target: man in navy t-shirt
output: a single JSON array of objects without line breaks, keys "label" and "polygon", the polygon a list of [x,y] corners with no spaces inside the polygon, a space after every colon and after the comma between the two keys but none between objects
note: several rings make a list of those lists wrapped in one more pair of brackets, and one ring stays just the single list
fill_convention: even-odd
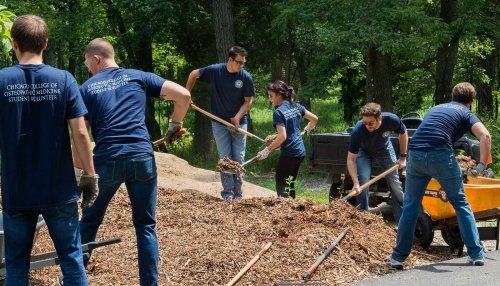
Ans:
[{"label": "man in navy t-shirt", "polygon": [[477,171],[481,176],[486,169],[487,159],[491,153],[491,137],[489,132],[470,109],[476,93],[474,87],[469,83],[463,82],[456,85],[453,89],[451,102],[435,106],[427,113],[423,121],[412,137],[409,147],[409,155],[406,178],[406,186],[403,205],[403,212],[399,222],[396,244],[387,263],[393,268],[402,269],[404,261],[410,253],[417,219],[425,189],[432,177],[436,179],[446,193],[446,197],[455,210],[462,240],[467,248],[468,263],[477,266],[484,266],[484,250],[481,244],[475,219],[464,192],[462,173],[453,149],[453,143],[463,136],[466,132],[471,131],[480,141],[480,161],[477,167]]},{"label": "man in navy t-shirt", "polygon": [[[362,120],[358,121],[351,133],[350,142],[348,150],[347,165],[348,170],[353,182],[353,191],[357,191],[356,204],[359,209],[364,211],[368,210],[369,204],[369,188],[361,190],[359,186],[369,181],[371,175],[372,161],[377,161],[384,171],[399,163],[400,168],[406,167],[406,154],[408,139],[407,129],[398,116],[392,113],[386,112],[382,112],[379,104],[375,103],[369,103],[362,107],[360,113]],[[386,179],[391,193],[393,214],[396,223],[398,223],[401,214],[403,197],[402,186],[397,169],[387,175]],[[389,137],[392,132],[400,133],[399,137],[400,153],[398,160]]]},{"label": "man in navy t-shirt", "polygon": [[[245,65],[247,53],[245,49],[238,46],[233,46],[229,51],[227,62],[223,63],[215,64],[194,70],[190,74],[186,84],[186,88],[191,91],[195,84],[197,79],[203,82],[209,83],[211,88],[211,112],[215,115],[229,122],[233,123],[236,127],[247,131],[247,113],[251,106],[255,92],[252,76],[242,67]],[[212,120],[212,129],[218,151],[219,159],[226,157],[236,162],[243,163],[245,153],[246,139],[245,135],[239,133],[218,122]],[[239,200],[242,196],[242,174],[233,174],[221,173],[221,180],[223,189],[221,195],[224,200]]]},{"label": "man in navy t-shirt", "polygon": [[[140,285],[158,285],[158,270],[159,252],[156,232],[157,174],[152,145],[145,122],[146,97],[160,97],[165,100],[173,101],[174,108],[169,125],[169,137],[182,127],[182,121],[189,107],[191,93],[183,87],[171,81],[166,80],[154,74],[133,69],[120,68],[115,61],[114,47],[104,38],[96,38],[87,45],[84,52],[85,64],[94,76],[85,82],[80,88],[84,102],[88,109],[87,117],[96,145],[94,149],[94,163],[101,177],[99,183],[100,193],[92,207],[83,211],[80,223],[82,242],[86,243],[94,241],[110,201],[122,183],[125,183],[131,204],[133,222],[137,238],[138,258]],[[172,138],[166,138],[168,142]]]},{"label": "man in navy t-shirt", "polygon": [[84,116],[87,112],[81,97],[74,77],[68,72],[43,64],[43,54],[48,42],[48,27],[42,18],[31,15],[17,17],[12,27],[13,49],[20,64],[0,70],[0,145],[2,162],[2,206],[5,253],[6,279],[3,285],[28,285],[29,262],[39,213],[43,216],[56,249],[62,272],[64,276],[63,283],[67,285],[89,285],[83,264],[78,223],[78,206],[79,193],[73,167],[68,122],[71,129],[75,148],[84,171],[84,200],[81,206],[88,206],[93,203],[86,198],[88,192],[92,195],[97,193],[97,179],[92,160],[90,140],[85,124]]}]

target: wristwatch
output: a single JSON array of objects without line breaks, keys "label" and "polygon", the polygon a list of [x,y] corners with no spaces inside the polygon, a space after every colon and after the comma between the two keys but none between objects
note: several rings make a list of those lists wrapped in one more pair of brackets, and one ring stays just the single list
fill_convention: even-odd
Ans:
[{"label": "wristwatch", "polygon": [[402,153],[401,152],[400,157],[403,158],[407,157],[407,154],[406,153]]}]

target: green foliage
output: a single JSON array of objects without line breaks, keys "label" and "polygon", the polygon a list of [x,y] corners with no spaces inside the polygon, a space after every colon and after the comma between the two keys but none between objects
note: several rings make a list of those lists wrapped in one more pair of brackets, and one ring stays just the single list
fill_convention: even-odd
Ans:
[{"label": "green foliage", "polygon": [[2,46],[2,53],[5,57],[11,49],[12,47],[10,31],[14,18],[16,17],[14,13],[10,11],[6,6],[0,5],[0,42]]}]

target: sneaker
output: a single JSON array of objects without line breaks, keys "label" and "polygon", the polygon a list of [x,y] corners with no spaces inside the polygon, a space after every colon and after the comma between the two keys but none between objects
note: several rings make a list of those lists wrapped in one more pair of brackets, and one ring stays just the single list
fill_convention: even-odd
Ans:
[{"label": "sneaker", "polygon": [[468,257],[467,262],[467,263],[472,265],[475,266],[483,266],[485,263],[483,257],[477,258],[478,259],[473,259],[470,257]]},{"label": "sneaker", "polygon": [[403,268],[403,262],[398,261],[392,258],[392,256],[386,260],[386,264],[392,268],[400,270],[404,269]]}]

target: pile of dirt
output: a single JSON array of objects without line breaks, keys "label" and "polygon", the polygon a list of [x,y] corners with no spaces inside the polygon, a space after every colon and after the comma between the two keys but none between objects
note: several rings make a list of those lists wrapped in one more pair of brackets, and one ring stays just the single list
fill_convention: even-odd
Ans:
[{"label": "pile of dirt", "polygon": [[[300,279],[304,273],[338,236],[344,228],[349,227],[349,231],[333,252],[320,266],[313,278],[323,281],[323,285],[343,285],[350,282],[385,274],[393,271],[383,263],[390,253],[395,241],[395,232],[377,215],[365,212],[361,213],[345,202],[337,201],[327,205],[304,200],[278,199],[273,192],[247,183],[245,190],[247,199],[234,202],[226,202],[217,197],[220,187],[217,176],[214,172],[190,167],[185,161],[168,154],[156,154],[159,176],[157,227],[160,246],[160,285],[226,285],[270,240],[274,244],[248,271],[236,285],[270,285],[279,280]],[[131,207],[125,189],[121,188],[112,201],[98,235],[98,240],[120,237],[123,242],[96,249],[87,270],[92,285],[138,285],[137,253],[135,235],[131,220]],[[409,267],[450,258],[446,250],[430,248],[424,252],[417,245],[406,263]],[[32,271],[30,285],[56,285],[59,267],[53,266]],[[54,248],[44,227],[37,237],[34,249],[35,253],[50,251]]]}]

